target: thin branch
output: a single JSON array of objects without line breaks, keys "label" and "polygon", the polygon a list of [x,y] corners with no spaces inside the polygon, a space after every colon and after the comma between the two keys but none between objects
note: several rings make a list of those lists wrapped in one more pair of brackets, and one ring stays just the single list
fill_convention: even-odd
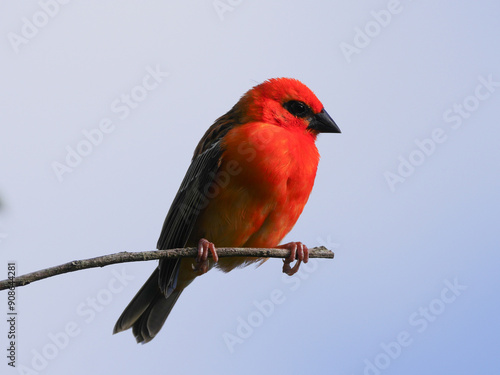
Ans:
[{"label": "thin branch", "polygon": [[[197,257],[197,247],[165,250],[161,250],[138,252],[123,252],[82,260],[78,260],[37,271],[17,277],[12,280],[8,279],[0,281],[0,290],[27,285],[29,283],[57,275],[80,270],[105,266],[118,263],[145,261],[167,258]],[[290,250],[285,249],[267,248],[217,248],[217,253],[219,257],[233,257],[237,256],[250,257],[281,258],[287,258],[290,254]],[[322,246],[309,249],[309,258],[321,258],[334,259],[334,253]]]}]

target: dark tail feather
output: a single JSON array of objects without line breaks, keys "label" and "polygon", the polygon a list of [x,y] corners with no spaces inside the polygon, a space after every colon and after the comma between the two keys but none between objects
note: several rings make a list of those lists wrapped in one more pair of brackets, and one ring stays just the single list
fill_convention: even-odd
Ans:
[{"label": "dark tail feather", "polygon": [[146,343],[152,340],[160,330],[180,295],[183,289],[171,291],[172,292],[167,299],[160,292],[151,303],[147,309],[133,325],[133,333],[138,343]]},{"label": "dark tail feather", "polygon": [[113,334],[126,330],[132,327],[134,335],[138,342],[148,342],[154,338],[161,328],[182,291],[183,290],[172,290],[167,299],[161,291],[158,284],[159,270],[156,269],[124,310],[114,327]]}]

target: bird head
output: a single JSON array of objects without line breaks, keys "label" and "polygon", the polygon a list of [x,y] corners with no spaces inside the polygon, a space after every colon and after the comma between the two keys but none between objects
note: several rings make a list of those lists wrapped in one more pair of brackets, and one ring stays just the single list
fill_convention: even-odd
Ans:
[{"label": "bird head", "polygon": [[319,133],[340,133],[340,129],[325,110],[322,104],[313,92],[306,86],[298,80],[289,78],[272,78],[252,88],[243,96],[237,106],[245,107],[246,111],[243,112],[249,117],[242,122],[257,121],[283,127],[302,128],[315,136]]}]

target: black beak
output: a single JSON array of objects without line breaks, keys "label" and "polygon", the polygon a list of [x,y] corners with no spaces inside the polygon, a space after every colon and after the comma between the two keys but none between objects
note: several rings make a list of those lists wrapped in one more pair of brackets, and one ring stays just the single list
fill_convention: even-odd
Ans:
[{"label": "black beak", "polygon": [[322,108],[321,112],[312,116],[307,129],[313,130],[319,133],[341,133],[339,128],[334,121],[326,111]]}]

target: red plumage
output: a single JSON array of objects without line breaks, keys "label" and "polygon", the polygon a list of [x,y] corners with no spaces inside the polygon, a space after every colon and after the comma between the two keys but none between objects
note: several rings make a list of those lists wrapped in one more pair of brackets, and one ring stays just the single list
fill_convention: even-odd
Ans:
[{"label": "red plumage", "polygon": [[[225,258],[218,260],[214,245],[225,247],[276,247],[297,221],[312,190],[320,156],[314,142],[319,132],[341,132],[311,90],[296,79],[279,78],[268,80],[248,91],[228,113],[218,119],[207,131],[196,147],[192,162],[168,213],[158,243],[158,249],[199,246],[198,259],[179,259],[161,260],[159,266],[127,307],[116,324],[114,333],[133,327],[137,342],[149,342],[160,329],[183,289],[199,275],[208,271],[213,265],[226,272],[243,265],[265,261],[265,258]],[[280,246],[294,250],[282,269],[289,274],[296,272],[301,261],[308,261],[307,246],[295,242]],[[292,269],[289,265],[296,256],[298,261]],[[206,259],[209,252],[213,253],[213,259]]]}]

